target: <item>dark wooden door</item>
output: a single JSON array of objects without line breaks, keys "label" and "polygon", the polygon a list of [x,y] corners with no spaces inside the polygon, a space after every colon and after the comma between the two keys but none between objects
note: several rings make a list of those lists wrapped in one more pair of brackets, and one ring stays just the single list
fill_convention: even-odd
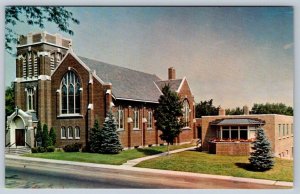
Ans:
[{"label": "dark wooden door", "polygon": [[16,135],[16,146],[25,146],[25,130],[23,129],[16,129],[15,133]]}]

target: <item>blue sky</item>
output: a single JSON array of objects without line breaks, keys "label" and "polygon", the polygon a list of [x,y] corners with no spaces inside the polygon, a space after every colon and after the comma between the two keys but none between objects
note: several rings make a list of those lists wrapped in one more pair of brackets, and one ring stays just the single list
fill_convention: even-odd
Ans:
[{"label": "blue sky", "polygon": [[[155,74],[163,79],[167,79],[167,67],[175,67],[178,78],[186,76],[188,80],[196,101],[213,99],[216,106],[220,105],[225,108],[247,105],[251,107],[253,103],[282,102],[288,105],[293,105],[294,46],[293,27],[293,7],[108,7],[68,7],[80,21],[80,25],[70,25],[75,32],[74,36],[69,36],[58,31],[55,25],[49,24],[43,29],[21,24],[14,27],[16,31],[22,34],[44,30],[50,33],[59,33],[73,40],[73,48],[76,54],[117,65]],[[5,80],[7,86],[15,77],[15,59],[6,53],[5,58],[6,75]]]}]

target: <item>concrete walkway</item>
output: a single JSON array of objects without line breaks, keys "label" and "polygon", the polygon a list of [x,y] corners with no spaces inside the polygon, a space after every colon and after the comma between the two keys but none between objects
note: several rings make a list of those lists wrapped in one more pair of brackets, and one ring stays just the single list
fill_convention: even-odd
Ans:
[{"label": "concrete walkway", "polygon": [[203,178],[223,180],[227,181],[236,182],[250,183],[257,184],[272,185],[288,187],[293,187],[293,182],[276,181],[270,180],[261,179],[245,178],[229,176],[213,175],[209,174],[205,174],[186,172],[166,170],[152,169],[133,167],[125,165],[119,165],[121,166],[114,165],[110,165],[90,163],[78,162],[58,160],[35,158],[25,157],[13,155],[5,155],[5,158],[11,160],[17,160],[26,162],[30,161],[35,162],[45,163],[60,164],[80,166],[109,169],[116,169],[137,172],[150,173],[154,173],[168,175],[180,176],[184,176],[192,178]]},{"label": "concrete walkway", "polygon": [[[168,155],[167,154],[167,152],[163,152],[163,153],[158,154],[144,157],[131,160],[129,160],[125,163],[121,165],[124,166],[132,167],[143,161],[159,157],[164,156]],[[185,148],[169,151],[169,154],[172,154],[181,152],[189,150],[192,150],[196,148],[196,146],[191,147]]]}]

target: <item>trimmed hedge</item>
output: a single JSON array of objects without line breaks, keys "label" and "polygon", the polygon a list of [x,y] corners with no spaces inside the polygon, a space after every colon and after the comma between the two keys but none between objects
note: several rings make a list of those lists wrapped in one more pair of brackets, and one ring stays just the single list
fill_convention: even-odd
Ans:
[{"label": "trimmed hedge", "polygon": [[79,152],[79,151],[82,146],[82,145],[78,143],[73,143],[75,144],[70,144],[65,146],[63,149],[65,152]]},{"label": "trimmed hedge", "polygon": [[48,146],[47,148],[41,147],[35,147],[31,148],[31,152],[34,153],[39,153],[50,152],[54,152],[55,151],[55,147],[53,146]]},{"label": "trimmed hedge", "polygon": [[53,146],[48,146],[46,149],[47,152],[54,152],[55,151],[55,147]]}]

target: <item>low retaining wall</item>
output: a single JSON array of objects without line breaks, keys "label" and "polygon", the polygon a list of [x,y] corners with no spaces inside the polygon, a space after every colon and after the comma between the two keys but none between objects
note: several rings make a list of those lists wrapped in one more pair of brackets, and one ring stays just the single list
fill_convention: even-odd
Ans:
[{"label": "low retaining wall", "polygon": [[227,155],[242,156],[246,156],[250,155],[251,145],[251,143],[249,142],[209,142],[209,153],[220,155]]}]

